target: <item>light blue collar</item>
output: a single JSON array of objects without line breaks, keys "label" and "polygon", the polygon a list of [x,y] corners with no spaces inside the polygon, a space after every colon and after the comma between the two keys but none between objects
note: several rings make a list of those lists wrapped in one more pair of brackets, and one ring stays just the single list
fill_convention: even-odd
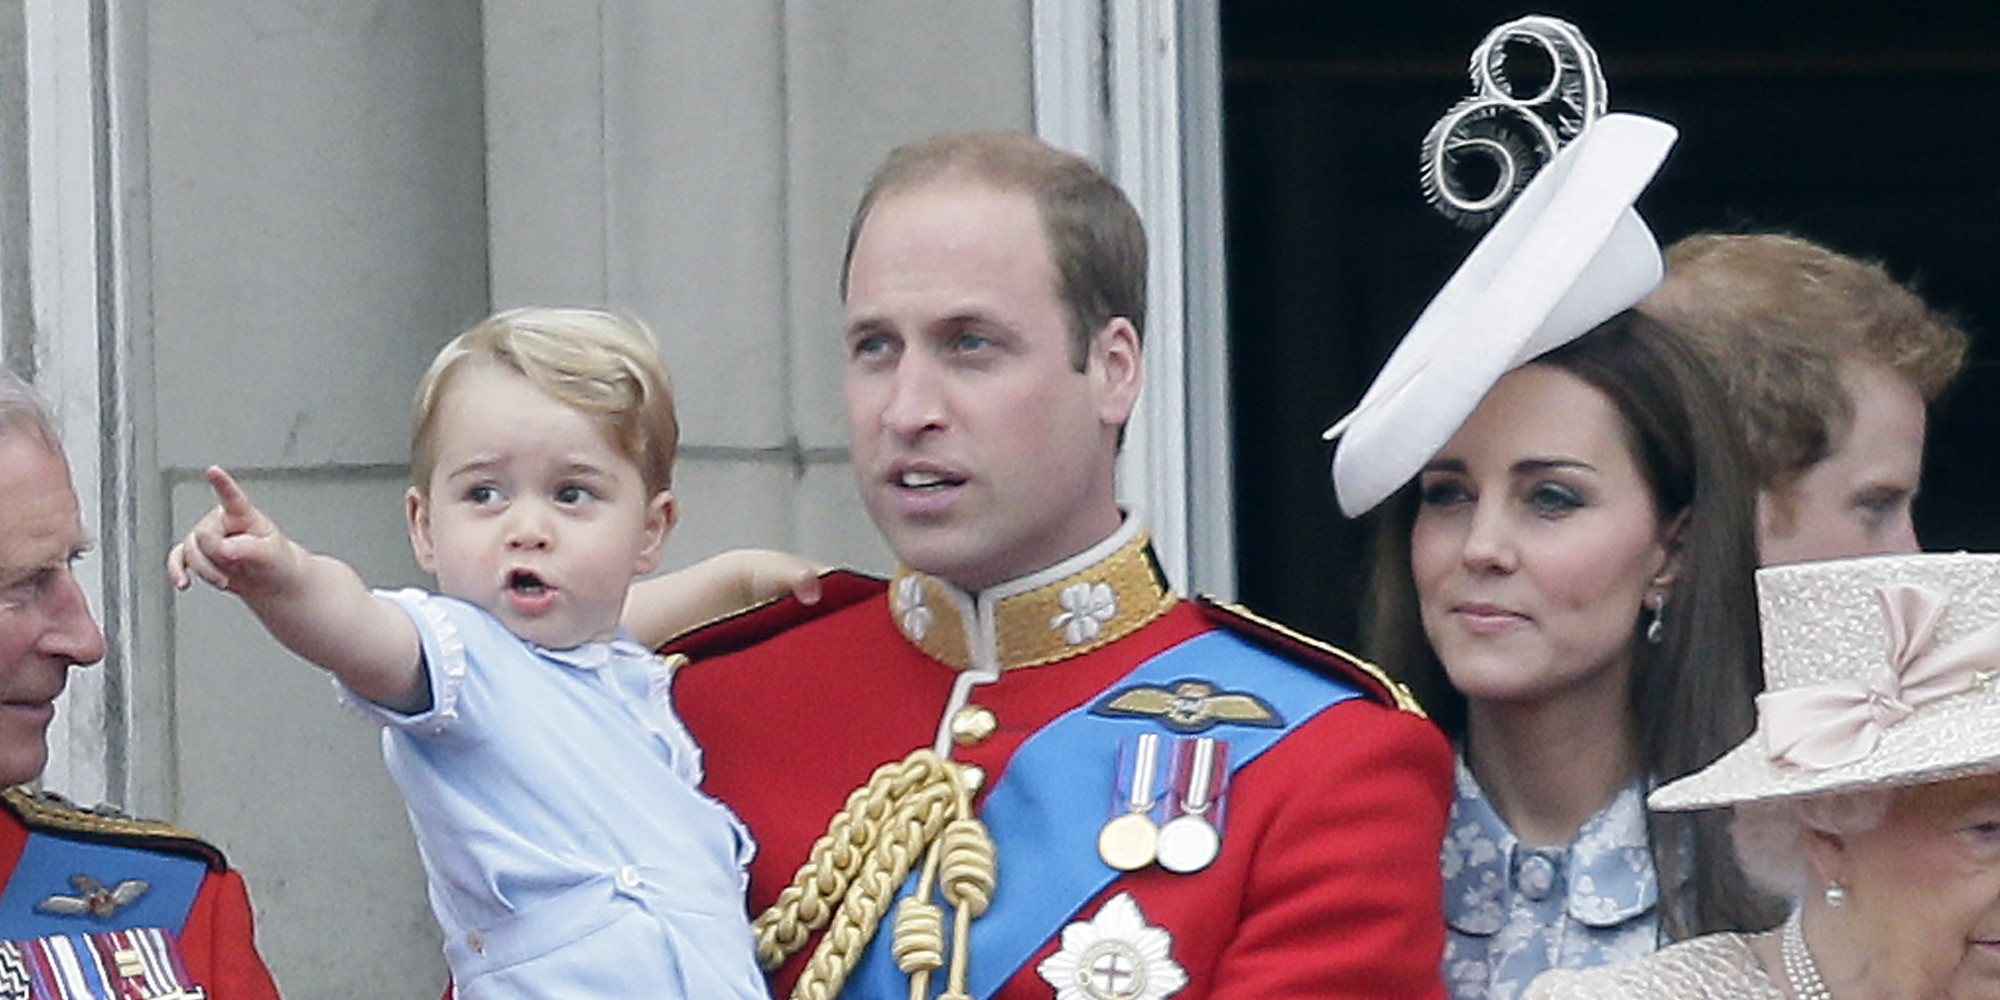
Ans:
[{"label": "light blue collar", "polygon": [[1497,933],[1505,923],[1512,899],[1539,878],[1551,886],[1548,891],[1565,893],[1565,909],[1571,918],[1591,927],[1613,927],[1653,910],[1660,900],[1644,808],[1645,781],[1636,778],[1602,810],[1587,820],[1567,847],[1524,846],[1492,806],[1459,754],[1456,765],[1456,791],[1441,855],[1447,923],[1463,934],[1485,936]]},{"label": "light blue collar", "polygon": [[642,660],[653,658],[653,653],[635,639],[632,633],[621,627],[612,639],[588,641],[575,646],[562,649],[553,649],[531,643],[524,643],[543,658],[574,668],[587,671],[599,670],[617,661]]}]

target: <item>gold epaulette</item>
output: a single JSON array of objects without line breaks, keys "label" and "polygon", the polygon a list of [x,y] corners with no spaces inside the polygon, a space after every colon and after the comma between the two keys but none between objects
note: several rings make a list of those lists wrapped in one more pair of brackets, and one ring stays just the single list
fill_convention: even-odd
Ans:
[{"label": "gold epaulette", "polygon": [[192,833],[165,822],[135,818],[109,806],[81,807],[55,792],[33,790],[25,786],[13,786],[0,793],[0,803],[31,830],[73,838],[187,855],[203,861],[213,870],[224,870],[226,862],[220,850]]},{"label": "gold epaulette", "polygon": [[1310,663],[1328,668],[1342,677],[1359,683],[1368,694],[1398,709],[1427,717],[1419,702],[1404,685],[1392,678],[1377,665],[1324,641],[1262,616],[1241,605],[1221,601],[1207,595],[1194,597],[1194,603],[1209,613],[1210,620],[1219,626],[1300,657]]}]

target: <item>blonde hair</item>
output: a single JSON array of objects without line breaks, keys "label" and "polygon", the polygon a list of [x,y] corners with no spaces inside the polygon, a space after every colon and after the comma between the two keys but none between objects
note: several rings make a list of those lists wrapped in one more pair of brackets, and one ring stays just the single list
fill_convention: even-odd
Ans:
[{"label": "blonde hair", "polygon": [[436,460],[435,433],[438,408],[458,373],[476,364],[492,364],[519,374],[547,395],[593,419],[622,453],[636,464],[650,493],[668,489],[678,444],[678,425],[667,367],[649,330],[635,317],[605,309],[528,307],[498,312],[445,344],[419,382],[414,401],[411,444],[412,483],[420,492],[427,491]]}]

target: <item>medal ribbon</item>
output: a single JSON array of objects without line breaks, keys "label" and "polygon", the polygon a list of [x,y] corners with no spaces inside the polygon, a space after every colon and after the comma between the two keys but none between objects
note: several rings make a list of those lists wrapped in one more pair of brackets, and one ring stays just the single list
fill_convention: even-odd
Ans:
[{"label": "medal ribbon", "polygon": [[[1155,720],[1091,715],[1087,704],[1053,720],[1026,740],[1011,758],[980,811],[996,846],[999,874],[990,909],[972,924],[968,986],[973,997],[991,997],[1079,909],[1122,875],[1099,858],[1095,837],[1105,821],[1101,806],[1115,795],[1117,744],[1137,727],[1161,725]],[[1229,742],[1228,764],[1232,774],[1320,711],[1361,695],[1355,687],[1316,673],[1229,632],[1211,631],[1179,644],[1140,664],[1112,688],[1141,684],[1163,686],[1188,677],[1201,677],[1224,689],[1254,692],[1272,706],[1285,722],[1283,729],[1223,724],[1209,734]],[[843,997],[900,1000],[909,994],[908,977],[895,965],[886,922],[843,989]]]}]

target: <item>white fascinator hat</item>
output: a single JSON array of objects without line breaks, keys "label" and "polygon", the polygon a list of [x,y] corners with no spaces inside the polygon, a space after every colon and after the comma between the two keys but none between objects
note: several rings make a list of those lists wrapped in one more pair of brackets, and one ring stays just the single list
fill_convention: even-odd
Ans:
[{"label": "white fascinator hat", "polygon": [[1766,690],[1757,700],[1758,724],[1753,735],[1705,769],[1658,788],[1648,799],[1655,810],[1691,810],[1752,801],[1909,785],[2000,771],[2000,554],[1935,554],[1852,558],[1766,568],[1757,572]]},{"label": "white fascinator hat", "polygon": [[[1575,136],[1534,173],[1414,323],[1356,407],[1324,433],[1326,439],[1340,438],[1331,467],[1340,508],[1350,517],[1367,512],[1411,479],[1462,425],[1501,376],[1636,304],[1660,282],[1663,268],[1656,239],[1633,207],[1678,137],[1674,126],[1625,112],[1597,115],[1603,81],[1589,82],[1597,61],[1574,28],[1553,18],[1531,17],[1496,28],[1473,56],[1473,79],[1482,92],[1452,110],[1426,140],[1426,189],[1446,214],[1458,219],[1470,214],[1438,175],[1453,152],[1498,162],[1501,187],[1516,183],[1525,170],[1519,161],[1570,131]],[[1499,69],[1507,43],[1524,38],[1549,50],[1555,71],[1547,87],[1523,97],[1509,89]],[[1506,135],[1507,121],[1529,122],[1526,142]],[[1566,74],[1584,74],[1584,81],[1566,83]],[[1500,197],[1488,195],[1480,205],[1494,205]]]}]

